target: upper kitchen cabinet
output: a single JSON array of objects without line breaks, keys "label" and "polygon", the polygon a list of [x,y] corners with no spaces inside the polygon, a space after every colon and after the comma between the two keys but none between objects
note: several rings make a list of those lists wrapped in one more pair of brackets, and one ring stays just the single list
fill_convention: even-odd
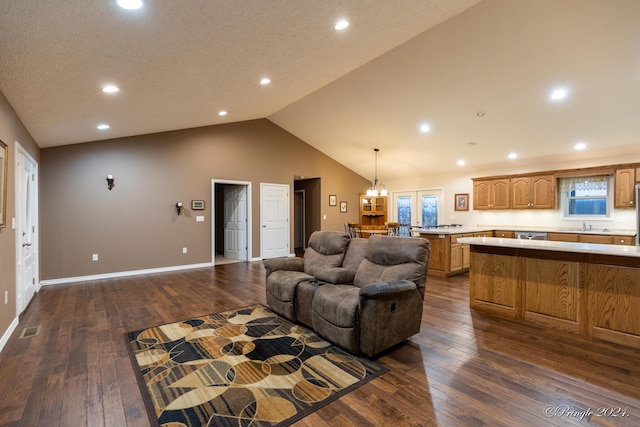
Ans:
[{"label": "upper kitchen cabinet", "polygon": [[622,164],[575,169],[540,171],[509,176],[496,176],[473,178],[473,189],[474,193],[473,208],[479,210],[502,209],[557,209],[558,201],[558,178],[599,175],[598,176],[614,174],[614,208],[634,208],[640,201],[636,200],[635,185],[640,183],[640,163],[635,163]]},{"label": "upper kitchen cabinet", "polygon": [[502,179],[480,180],[475,180],[474,183],[474,202],[473,200],[474,209],[478,210],[497,209],[510,209],[510,180],[507,178],[500,178]]},{"label": "upper kitchen cabinet", "polygon": [[542,175],[538,176],[523,176],[510,179],[511,191],[511,207],[514,209],[555,209],[557,205],[556,188],[556,178],[552,175]]},{"label": "upper kitchen cabinet", "polygon": [[615,170],[614,185],[615,192],[614,203],[615,208],[633,208],[637,202],[635,199],[635,189],[636,179],[640,179],[637,175],[637,169],[633,167],[628,168],[619,169]]}]

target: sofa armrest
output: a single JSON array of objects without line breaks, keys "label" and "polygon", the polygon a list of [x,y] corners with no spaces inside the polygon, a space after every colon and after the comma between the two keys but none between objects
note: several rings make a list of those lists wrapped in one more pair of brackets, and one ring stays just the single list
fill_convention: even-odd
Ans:
[{"label": "sofa armrest", "polygon": [[414,282],[405,280],[394,282],[381,282],[368,284],[360,288],[359,295],[364,298],[373,299],[381,298],[399,294],[404,292],[415,291],[417,288]]},{"label": "sofa armrest", "polygon": [[280,270],[291,271],[295,271],[304,272],[304,265],[303,258],[295,257],[296,258],[290,257],[292,258],[276,258],[263,260],[263,263],[266,269],[266,278],[274,271]]},{"label": "sofa armrest", "polygon": [[360,351],[366,355],[371,357],[407,339],[420,331],[423,308],[423,302],[420,292],[412,281],[400,280],[402,281],[383,282],[367,284],[360,289],[358,313],[360,322],[359,337]]},{"label": "sofa armrest", "polygon": [[335,267],[333,268],[329,268],[318,271],[314,276],[317,280],[327,283],[334,284],[352,284],[355,276],[355,270],[339,267]]}]

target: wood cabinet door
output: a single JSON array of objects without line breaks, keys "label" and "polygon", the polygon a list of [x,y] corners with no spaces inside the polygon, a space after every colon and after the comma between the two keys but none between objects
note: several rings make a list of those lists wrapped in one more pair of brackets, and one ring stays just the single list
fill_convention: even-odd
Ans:
[{"label": "wood cabinet door", "polygon": [[635,182],[636,178],[635,173],[635,168],[629,168],[625,169],[619,169],[615,171],[614,192],[615,190],[614,201],[615,208],[622,208],[635,207]]},{"label": "wood cabinet door", "polygon": [[546,238],[550,241],[576,242],[578,242],[578,234],[572,233],[559,233],[549,232]]},{"label": "wood cabinet door", "polygon": [[360,207],[361,215],[365,213],[372,213],[373,209],[372,208],[372,199],[373,198],[362,195],[360,197]]},{"label": "wood cabinet door", "polygon": [[555,177],[551,175],[546,175],[542,176],[520,177],[510,179],[511,191],[511,207],[514,209],[528,209],[532,208],[543,209],[551,209],[556,207],[556,184]]},{"label": "wood cabinet door", "polygon": [[474,199],[473,203],[474,209],[479,210],[486,209],[490,209],[490,197],[491,181],[474,181]]},{"label": "wood cabinet door", "polygon": [[474,181],[474,209],[478,210],[487,209],[510,209],[510,179],[503,179]]},{"label": "wood cabinet door", "polygon": [[527,177],[519,177],[517,178],[512,178],[510,182],[511,184],[511,207],[515,209],[523,209],[531,207],[531,196],[530,192],[531,184],[531,178]]},{"label": "wood cabinet door", "polygon": [[613,244],[622,245],[631,245],[631,246],[635,245],[635,240],[633,236],[612,236],[613,240]]},{"label": "wood cabinet door", "polygon": [[584,243],[589,243],[610,244],[614,244],[614,237],[611,235],[599,235],[583,234],[579,234],[578,237],[578,241]]},{"label": "wood cabinet door", "polygon": [[539,209],[552,209],[556,208],[556,180],[554,176],[550,175],[538,176],[531,177],[530,181],[531,207]]},{"label": "wood cabinet door", "polygon": [[499,179],[497,180],[493,180],[491,186],[492,192],[491,209],[510,209],[510,179]]},{"label": "wood cabinet door", "polygon": [[438,235],[434,235],[430,234],[429,235],[421,234],[421,237],[428,239],[430,244],[430,251],[429,262],[428,266],[429,270],[434,270],[443,272],[446,271],[446,254],[447,239],[443,238],[439,238]]},{"label": "wood cabinet door", "polygon": [[472,247],[468,244],[463,244],[462,257],[462,268],[465,269],[469,269],[470,267],[470,247]]},{"label": "wood cabinet door", "polygon": [[458,243],[454,244],[451,244],[450,261],[450,271],[452,272],[461,270],[463,267],[463,245]]}]

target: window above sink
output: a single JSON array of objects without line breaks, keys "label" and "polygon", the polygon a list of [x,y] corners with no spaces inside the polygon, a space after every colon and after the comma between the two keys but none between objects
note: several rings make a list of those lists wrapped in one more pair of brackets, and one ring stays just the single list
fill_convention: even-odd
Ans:
[{"label": "window above sink", "polygon": [[591,176],[564,178],[559,179],[561,211],[562,209],[563,219],[603,220],[610,219],[613,206],[613,179],[612,175],[596,175]]}]

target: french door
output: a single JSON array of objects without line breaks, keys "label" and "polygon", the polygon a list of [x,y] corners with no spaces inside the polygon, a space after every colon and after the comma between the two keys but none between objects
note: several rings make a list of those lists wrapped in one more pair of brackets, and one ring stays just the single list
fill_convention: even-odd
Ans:
[{"label": "french door", "polygon": [[442,199],[442,189],[436,189],[434,190],[406,191],[393,193],[394,209],[394,214],[396,221],[403,225],[407,225],[424,228],[436,226],[440,223],[441,215],[440,203]]}]

